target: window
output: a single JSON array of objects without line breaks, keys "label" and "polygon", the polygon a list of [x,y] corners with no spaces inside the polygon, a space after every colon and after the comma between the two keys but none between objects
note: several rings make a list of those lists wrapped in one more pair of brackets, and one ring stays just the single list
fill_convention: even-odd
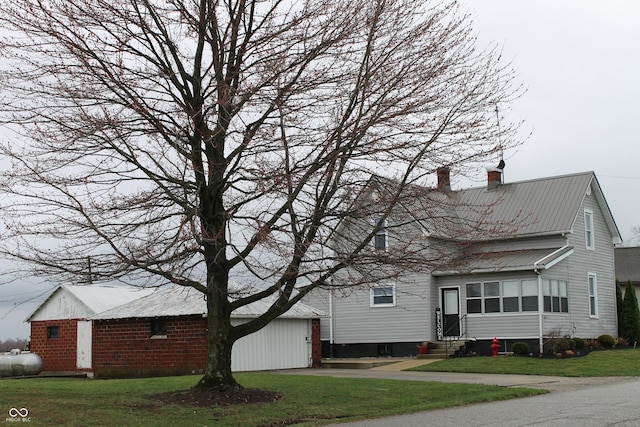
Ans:
[{"label": "window", "polygon": [[536,278],[528,280],[513,280],[470,283],[466,283],[466,301],[468,314],[495,313],[513,313],[534,311],[538,311],[538,287]]},{"label": "window", "polygon": [[543,282],[544,306],[544,311],[552,313],[568,313],[568,306],[567,281],[552,280],[546,279]]},{"label": "window", "polygon": [[375,249],[383,251],[387,249],[388,244],[387,239],[387,224],[386,219],[376,218],[375,222],[376,230],[374,240],[374,245]]},{"label": "window", "polygon": [[522,311],[538,311],[538,280],[522,280]]},{"label": "window", "polygon": [[467,313],[482,313],[482,283],[470,283],[466,285],[467,307]]},{"label": "window", "polygon": [[500,302],[500,282],[484,282],[484,313],[493,313],[501,311]]},{"label": "window", "polygon": [[503,312],[516,312],[520,311],[519,296],[520,295],[519,282],[517,281],[503,281],[502,284],[503,308]]},{"label": "window", "polygon": [[374,307],[395,306],[395,285],[382,285],[380,286],[372,287],[370,290],[370,306]]},{"label": "window", "polygon": [[595,249],[594,244],[593,216],[593,212],[586,210],[584,211],[585,231],[585,238],[586,248],[591,250]]},{"label": "window", "polygon": [[48,326],[47,329],[47,338],[50,339],[54,339],[59,338],[59,326]]},{"label": "window", "polygon": [[589,299],[590,317],[598,317],[597,302],[597,286],[596,275],[592,273],[588,273],[588,285]]},{"label": "window", "polygon": [[166,319],[153,319],[151,322],[151,336],[154,337],[166,337],[167,333],[167,323]]}]

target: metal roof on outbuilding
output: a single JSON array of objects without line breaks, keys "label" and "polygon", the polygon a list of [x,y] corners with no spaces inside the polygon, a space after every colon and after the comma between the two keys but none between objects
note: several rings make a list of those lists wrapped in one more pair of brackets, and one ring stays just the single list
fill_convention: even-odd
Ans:
[{"label": "metal roof on outbuilding", "polygon": [[124,304],[150,294],[152,289],[111,286],[85,285],[60,285],[27,317],[26,322],[37,320],[53,320],[63,318],[84,318]]},{"label": "metal roof on outbuilding", "polygon": [[[151,294],[123,305],[94,315],[89,319],[96,320],[104,320],[132,318],[170,317],[188,315],[205,315],[207,311],[204,294],[192,288],[176,285],[168,285],[157,289]],[[257,317],[266,312],[274,299],[268,298],[239,308],[232,313],[232,318],[246,318]],[[279,318],[317,318],[326,316],[326,313],[301,303],[297,303]]]}]

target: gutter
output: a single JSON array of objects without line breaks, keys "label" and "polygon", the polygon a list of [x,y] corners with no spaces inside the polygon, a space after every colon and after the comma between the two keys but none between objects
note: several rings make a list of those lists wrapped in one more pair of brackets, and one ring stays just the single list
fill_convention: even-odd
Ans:
[{"label": "gutter", "polygon": [[573,246],[566,245],[549,254],[537,261],[533,263],[533,271],[536,273],[538,282],[538,301],[539,309],[538,313],[539,341],[540,354],[542,355],[544,342],[543,343],[544,319],[544,305],[543,286],[541,270],[549,269],[561,261],[573,254],[574,250]]},{"label": "gutter", "polygon": [[549,254],[537,261],[533,263],[533,268],[536,273],[538,273],[538,270],[544,269],[548,269],[552,267],[569,256],[573,254],[574,250],[573,246],[566,245]]}]

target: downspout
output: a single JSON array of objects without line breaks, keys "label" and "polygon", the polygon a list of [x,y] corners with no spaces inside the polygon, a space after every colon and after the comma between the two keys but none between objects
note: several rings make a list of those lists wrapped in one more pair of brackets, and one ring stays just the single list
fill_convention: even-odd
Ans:
[{"label": "downspout", "polygon": [[[573,247],[565,245],[552,253],[533,263],[533,271],[538,275],[538,302],[539,308],[538,312],[539,320],[539,344],[541,357],[543,352],[543,325],[544,305],[543,284],[540,269],[546,269],[550,268],[567,257],[573,254]],[[550,261],[546,262],[544,261],[550,258]]]},{"label": "downspout", "polygon": [[544,301],[542,281],[541,273],[542,272],[538,271],[537,265],[534,265],[534,271],[537,275],[538,283],[538,304],[539,308],[538,312],[539,334],[539,341],[540,357],[542,357],[544,348],[543,347],[544,344],[543,339],[543,321],[544,305]]},{"label": "downspout", "polygon": [[331,285],[329,289],[329,330],[330,338],[329,349],[330,357],[334,357],[334,330],[333,307],[333,279],[331,279]]}]

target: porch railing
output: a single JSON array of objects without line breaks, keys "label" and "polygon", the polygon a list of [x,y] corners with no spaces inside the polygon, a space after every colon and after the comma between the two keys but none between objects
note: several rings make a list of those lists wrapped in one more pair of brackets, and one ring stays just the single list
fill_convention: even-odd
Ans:
[{"label": "porch railing", "polygon": [[[462,339],[462,341],[466,342],[467,330],[467,315],[465,314],[458,317],[457,321],[451,325],[445,330],[443,332],[443,336],[442,338],[445,344],[445,355],[448,359],[450,352],[453,353],[455,347],[459,347],[459,343]],[[457,330],[458,328],[460,332],[459,335],[449,336],[450,331]]]}]

